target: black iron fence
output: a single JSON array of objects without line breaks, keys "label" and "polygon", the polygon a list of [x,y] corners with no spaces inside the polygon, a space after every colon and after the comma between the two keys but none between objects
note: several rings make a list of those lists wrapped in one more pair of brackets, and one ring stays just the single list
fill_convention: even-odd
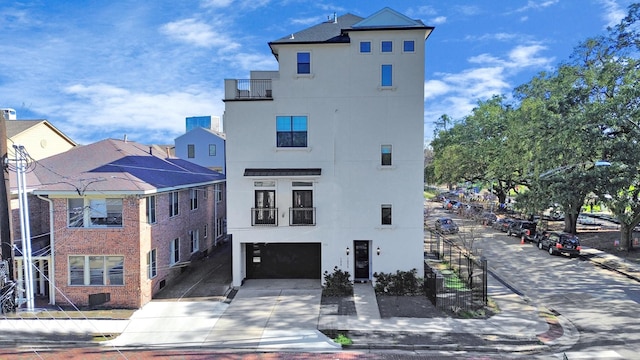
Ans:
[{"label": "black iron fence", "polygon": [[456,312],[463,311],[472,311],[480,309],[487,304],[487,261],[477,253],[453,240],[431,231],[425,231],[425,272],[424,276],[427,295],[434,305],[443,310]]}]

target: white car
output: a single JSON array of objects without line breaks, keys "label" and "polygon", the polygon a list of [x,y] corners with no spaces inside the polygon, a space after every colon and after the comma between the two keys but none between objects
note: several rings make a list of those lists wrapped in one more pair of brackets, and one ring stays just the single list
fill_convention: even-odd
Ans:
[{"label": "white car", "polygon": [[577,222],[578,224],[589,225],[596,225],[596,219],[590,216],[589,216],[581,214],[577,216]]}]

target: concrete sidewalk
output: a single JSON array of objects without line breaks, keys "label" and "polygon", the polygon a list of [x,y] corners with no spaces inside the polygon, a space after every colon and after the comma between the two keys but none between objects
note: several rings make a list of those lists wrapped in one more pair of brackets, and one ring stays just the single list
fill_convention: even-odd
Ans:
[{"label": "concrete sidewalk", "polygon": [[[414,350],[427,349],[493,351],[512,353],[532,353],[548,350],[559,352],[567,349],[577,342],[579,334],[569,320],[531,304],[493,276],[489,276],[488,290],[490,298],[497,303],[501,312],[487,319],[462,319],[446,317],[430,318],[381,318],[372,284],[355,284],[354,298],[357,315],[325,315],[320,313],[321,291],[320,280],[249,280],[224,301],[201,300],[195,301],[151,301],[127,320],[82,320],[0,319],[0,344],[9,345],[35,344],[54,347],[75,342],[81,343],[91,341],[91,335],[120,334],[117,338],[102,343],[104,347],[125,348],[202,348],[239,349],[246,351],[338,351],[341,347],[317,329],[346,333],[355,343],[349,348],[364,350],[391,349]],[[631,274],[640,273],[640,266],[628,263],[617,257],[591,249],[584,249],[585,257],[592,261],[606,261],[609,265],[618,264],[618,268]]]}]

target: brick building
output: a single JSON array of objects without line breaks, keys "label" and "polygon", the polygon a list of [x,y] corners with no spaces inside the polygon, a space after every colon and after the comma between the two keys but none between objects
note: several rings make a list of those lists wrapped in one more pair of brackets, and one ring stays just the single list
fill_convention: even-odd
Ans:
[{"label": "brick building", "polygon": [[[36,293],[47,296],[50,304],[83,306],[96,305],[124,308],[139,308],[151,300],[154,294],[172,281],[191,260],[206,255],[224,236],[225,203],[223,198],[225,183],[224,175],[181,159],[170,158],[151,147],[124,140],[107,139],[37,161],[27,181],[33,190],[29,199],[29,208],[47,208],[50,216],[41,216],[38,224],[32,224],[31,229],[48,229],[43,234],[32,233],[34,266],[34,288]],[[18,279],[22,281],[22,258],[17,258]]]}]

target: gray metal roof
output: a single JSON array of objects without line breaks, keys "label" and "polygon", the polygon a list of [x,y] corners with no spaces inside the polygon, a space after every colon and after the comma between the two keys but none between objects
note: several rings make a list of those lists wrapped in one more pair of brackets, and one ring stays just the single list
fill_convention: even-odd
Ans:
[{"label": "gray metal roof", "polygon": [[319,42],[336,43],[349,43],[349,37],[343,33],[343,29],[348,29],[353,25],[363,20],[363,18],[349,13],[338,17],[336,22],[332,19],[322,23],[289,35],[272,42],[273,44],[290,43],[307,43],[311,42],[315,43]]}]

